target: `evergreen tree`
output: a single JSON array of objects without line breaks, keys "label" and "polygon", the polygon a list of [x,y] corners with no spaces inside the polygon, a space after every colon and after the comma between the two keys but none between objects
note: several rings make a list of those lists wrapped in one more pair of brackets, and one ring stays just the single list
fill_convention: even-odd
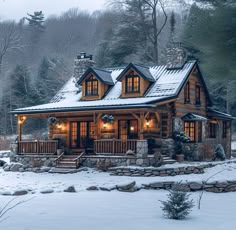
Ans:
[{"label": "evergreen tree", "polygon": [[165,217],[169,218],[170,219],[175,219],[177,220],[186,218],[189,214],[192,208],[194,207],[193,200],[189,200],[189,198],[190,194],[185,193],[187,192],[183,192],[173,189],[175,190],[170,190],[168,195],[166,196],[168,197],[167,201],[159,201],[162,203],[162,207],[161,207]]},{"label": "evergreen tree", "polygon": [[29,14],[27,13],[29,17],[26,17],[26,19],[29,23],[30,26],[35,29],[43,31],[45,28],[43,24],[44,22],[44,13],[43,15],[42,11],[40,11],[36,12],[38,11],[34,12],[34,14]]}]

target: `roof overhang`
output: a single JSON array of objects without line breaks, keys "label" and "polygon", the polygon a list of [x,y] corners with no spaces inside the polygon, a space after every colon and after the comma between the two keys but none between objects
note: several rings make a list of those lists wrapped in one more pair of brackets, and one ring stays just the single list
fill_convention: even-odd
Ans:
[{"label": "roof overhang", "polygon": [[182,117],[180,118],[184,121],[197,121],[206,122],[208,119],[204,117],[194,113],[188,113]]},{"label": "roof overhang", "polygon": [[139,104],[135,105],[118,105],[100,106],[80,107],[70,107],[62,108],[64,107],[59,108],[55,108],[34,110],[26,110],[12,111],[9,113],[14,114],[34,114],[47,113],[66,112],[86,111],[91,111],[108,110],[112,110],[127,109],[146,108],[156,108],[156,105],[148,104]]}]

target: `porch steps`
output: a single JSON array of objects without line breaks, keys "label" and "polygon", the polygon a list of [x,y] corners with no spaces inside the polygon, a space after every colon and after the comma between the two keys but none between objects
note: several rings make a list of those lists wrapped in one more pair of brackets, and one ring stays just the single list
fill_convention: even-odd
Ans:
[{"label": "porch steps", "polygon": [[162,164],[171,164],[176,163],[176,160],[173,159],[166,155],[161,155],[163,160]]},{"label": "porch steps", "polygon": [[60,159],[56,166],[56,168],[71,169],[76,169],[76,162],[73,160],[78,156],[76,155],[63,155],[62,159]]}]

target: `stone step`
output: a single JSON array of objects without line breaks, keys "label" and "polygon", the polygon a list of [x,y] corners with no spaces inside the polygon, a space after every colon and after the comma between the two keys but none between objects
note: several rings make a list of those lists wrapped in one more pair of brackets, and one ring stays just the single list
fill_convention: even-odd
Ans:
[{"label": "stone step", "polygon": [[59,163],[56,167],[57,168],[65,168],[76,169],[76,165],[71,165]]},{"label": "stone step", "polygon": [[76,173],[77,171],[77,169],[71,168],[53,168],[49,170],[49,173],[59,173],[63,174],[72,173]]}]

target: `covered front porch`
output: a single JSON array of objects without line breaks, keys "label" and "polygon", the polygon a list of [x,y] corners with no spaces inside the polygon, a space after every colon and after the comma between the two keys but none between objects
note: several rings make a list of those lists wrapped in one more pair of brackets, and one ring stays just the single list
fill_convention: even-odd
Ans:
[{"label": "covered front porch", "polygon": [[[21,114],[17,116],[18,122],[18,131],[17,154],[51,155],[63,152],[67,155],[73,155],[80,154],[83,152],[90,155],[96,155],[100,154],[122,156],[129,154],[136,154],[143,148],[147,148],[146,139],[151,138],[168,138],[172,129],[170,119],[171,114],[167,110],[145,109],[141,108],[134,110],[135,109],[100,111],[92,111],[66,112],[31,114]],[[24,140],[22,133],[22,128],[29,118],[42,118],[48,120],[48,137],[44,139]]]}]

